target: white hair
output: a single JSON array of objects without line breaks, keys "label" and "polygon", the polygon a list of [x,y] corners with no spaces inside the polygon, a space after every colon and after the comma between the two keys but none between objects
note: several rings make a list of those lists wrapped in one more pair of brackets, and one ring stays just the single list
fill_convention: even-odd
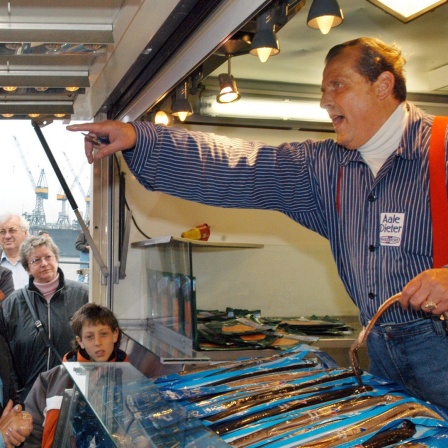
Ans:
[{"label": "white hair", "polygon": [[23,216],[16,214],[7,213],[0,216],[0,226],[2,226],[7,222],[14,218],[18,218],[19,219],[22,230],[29,232],[30,224]]}]

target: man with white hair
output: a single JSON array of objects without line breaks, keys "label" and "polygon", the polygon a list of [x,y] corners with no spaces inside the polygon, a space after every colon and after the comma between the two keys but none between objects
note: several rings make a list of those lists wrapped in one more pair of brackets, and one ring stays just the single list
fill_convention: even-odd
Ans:
[{"label": "man with white hair", "polygon": [[29,279],[29,274],[23,267],[20,260],[20,247],[22,243],[29,234],[29,223],[26,219],[19,215],[11,214],[5,214],[0,217],[0,244],[2,252],[0,265],[7,268],[12,271],[14,286],[16,290],[28,285]]}]

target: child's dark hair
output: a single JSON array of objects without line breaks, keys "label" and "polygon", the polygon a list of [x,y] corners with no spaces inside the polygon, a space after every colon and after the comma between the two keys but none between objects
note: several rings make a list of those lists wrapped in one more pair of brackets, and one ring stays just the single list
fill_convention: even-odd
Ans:
[{"label": "child's dark hair", "polygon": [[[93,303],[87,303],[75,312],[71,320],[71,326],[76,336],[80,338],[82,337],[82,329],[85,324],[93,325],[102,324],[110,327],[113,332],[118,331],[118,338],[115,344],[115,350],[119,349],[122,333],[118,321],[114,314],[109,308]],[[75,348],[80,348],[75,340]]]}]

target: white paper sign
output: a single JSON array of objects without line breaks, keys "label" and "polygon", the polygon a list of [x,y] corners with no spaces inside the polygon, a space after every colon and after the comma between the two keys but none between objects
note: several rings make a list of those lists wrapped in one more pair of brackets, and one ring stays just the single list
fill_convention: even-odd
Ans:
[{"label": "white paper sign", "polygon": [[400,246],[401,242],[404,224],[405,217],[405,213],[381,213],[380,222],[380,246]]}]

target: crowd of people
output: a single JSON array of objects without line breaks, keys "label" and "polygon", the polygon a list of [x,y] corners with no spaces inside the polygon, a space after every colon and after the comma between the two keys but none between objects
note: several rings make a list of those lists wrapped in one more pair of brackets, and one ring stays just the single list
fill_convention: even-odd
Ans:
[{"label": "crowd of people", "polygon": [[[61,384],[68,385],[68,375],[60,364],[64,361],[124,361],[128,359],[118,349],[121,334],[115,317],[107,308],[89,303],[89,287],[84,283],[67,279],[59,265],[59,249],[49,234],[41,231],[36,235],[29,235],[29,222],[19,215],[5,214],[0,217],[0,244],[2,252],[0,271],[0,386],[0,447],[23,446],[51,446],[51,442],[42,441],[44,419],[39,417],[48,413],[46,400],[37,402],[33,391],[33,403],[26,404],[27,411],[22,411],[31,389],[38,391],[42,381],[41,374],[52,372],[61,375]],[[100,348],[105,355],[100,360],[96,354]],[[48,425],[51,441],[55,428]],[[73,343],[75,339],[80,346],[73,352]],[[84,332],[88,329],[91,333],[87,339]],[[39,391],[40,396],[46,396],[46,391]],[[111,336],[105,338],[105,333]]]},{"label": "crowd of people", "polygon": [[[50,237],[43,236],[30,236],[22,243],[20,252],[21,256],[20,261],[23,267],[29,273],[29,280],[27,285],[13,292],[2,303],[0,311],[0,327],[8,342],[13,358],[19,395],[24,400],[39,373],[60,364],[60,358],[71,349],[71,341],[75,337],[68,323],[76,310],[88,302],[89,291],[87,285],[71,280],[65,279],[64,274],[59,265],[59,249]],[[35,323],[38,319],[42,325],[38,329]]]},{"label": "crowd of people", "polygon": [[[67,279],[59,264],[59,249],[49,233],[41,230],[35,235],[29,235],[29,222],[19,215],[5,214],[0,217],[0,244],[2,252],[0,274],[0,448],[18,446],[27,448],[42,447],[52,447],[64,391],[73,387],[73,383],[62,362],[128,362],[128,356],[120,349],[121,331],[116,317],[108,308],[89,302],[89,288],[85,282]],[[98,425],[85,404],[79,404],[78,413],[82,414],[75,429],[77,446],[90,446],[91,439],[95,437],[96,446],[101,446]]]}]

